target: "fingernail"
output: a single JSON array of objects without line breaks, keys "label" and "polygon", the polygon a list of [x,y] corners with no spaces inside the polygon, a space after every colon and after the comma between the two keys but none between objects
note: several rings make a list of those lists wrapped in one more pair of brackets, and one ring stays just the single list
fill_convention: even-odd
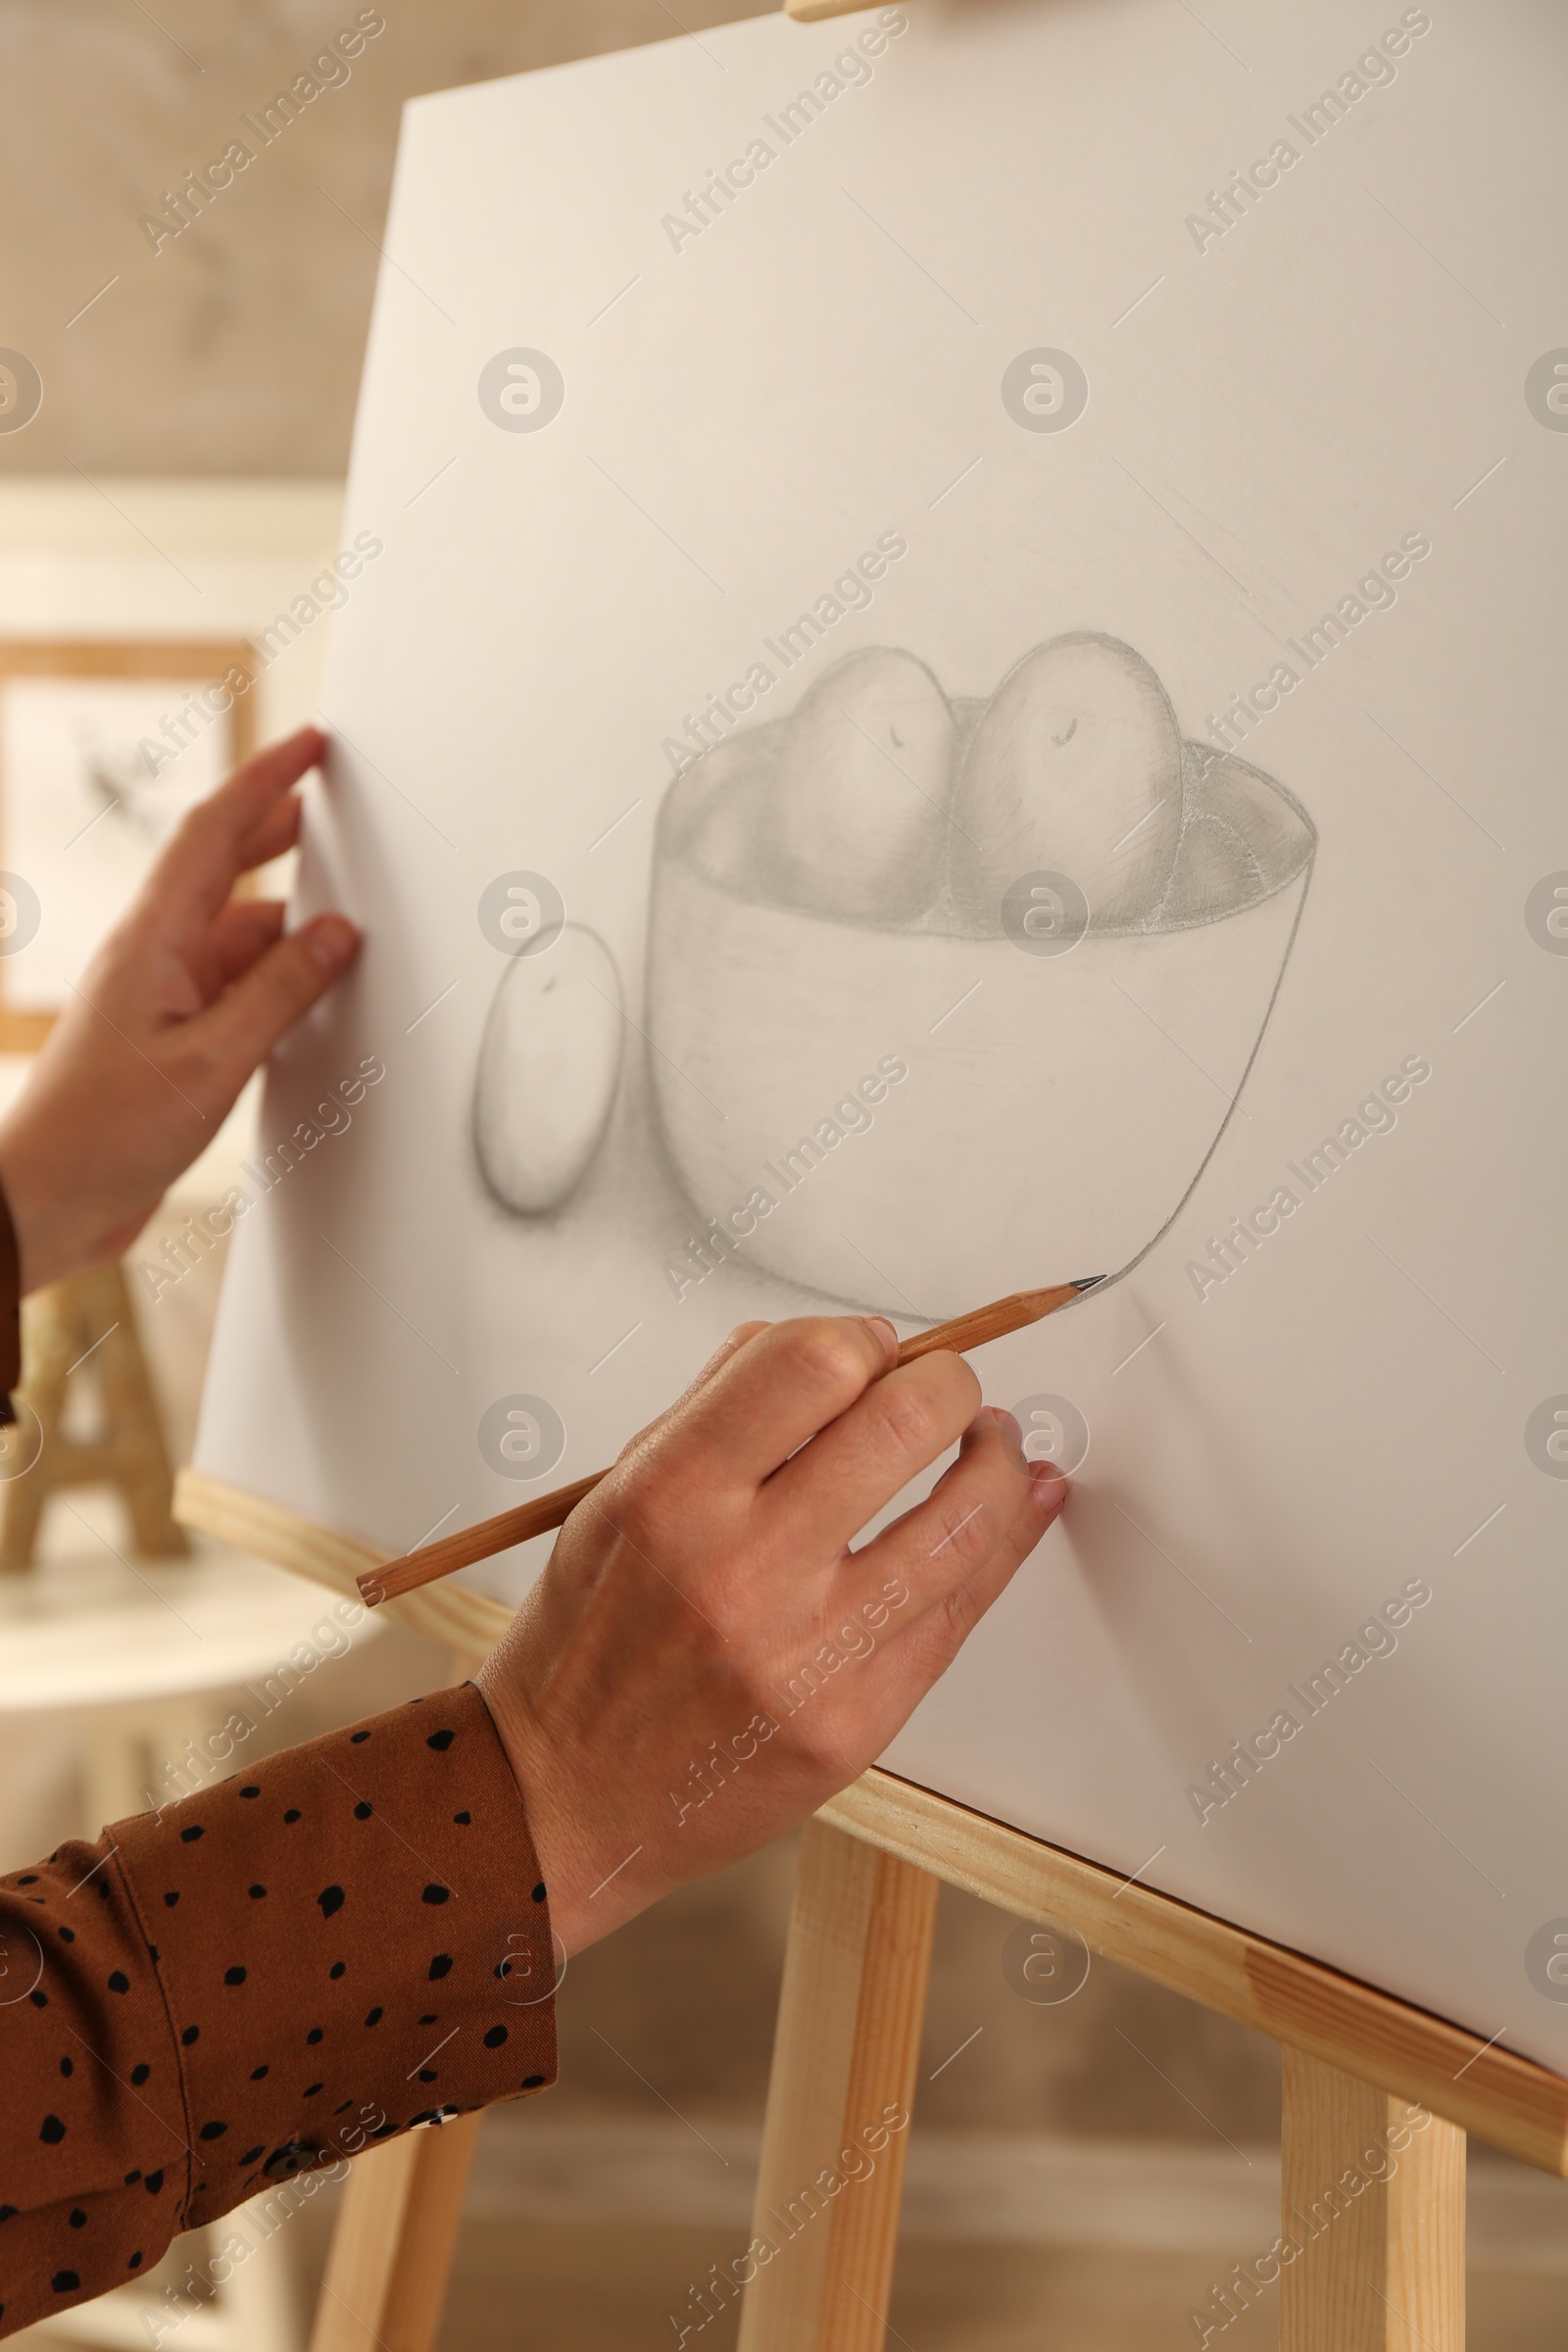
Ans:
[{"label": "fingernail", "polygon": [[897,1359],[899,1343],[895,1328],[886,1318],[877,1316],[863,1318],[867,1328],[876,1335],[890,1363]]},{"label": "fingernail", "polygon": [[1022,1431],[1021,1426],[1013,1414],[1004,1408],[991,1406],[984,1408],[998,1424],[1004,1428],[1021,1446],[1022,1439]]},{"label": "fingernail", "polygon": [[1065,1494],[1068,1483],[1064,1475],[1054,1463],[1047,1461],[1035,1461],[1030,1464],[1029,1472],[1031,1488],[1037,1501],[1046,1506],[1054,1504]]},{"label": "fingernail", "polygon": [[353,923],[340,914],[328,913],[318,918],[306,927],[304,936],[307,952],[318,968],[324,972],[339,972],[352,958],[360,944],[361,934]]}]

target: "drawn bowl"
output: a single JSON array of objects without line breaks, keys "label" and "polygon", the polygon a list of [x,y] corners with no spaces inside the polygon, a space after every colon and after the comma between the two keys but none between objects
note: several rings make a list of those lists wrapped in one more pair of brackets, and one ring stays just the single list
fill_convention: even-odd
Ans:
[{"label": "drawn bowl", "polygon": [[[1285,788],[1236,757],[1183,745],[1181,846],[1158,907],[1139,926],[1086,930],[1067,954],[1029,953],[996,923],[983,934],[946,899],[914,929],[855,924],[774,902],[758,867],[756,818],[786,719],[752,727],[712,750],[669,787],[660,815],[652,885],[647,1011],[654,1102],[668,1154],[696,1213],[695,1234],[715,1220],[750,1263],[839,1301],[906,1317],[941,1319],[1018,1287],[1125,1268],[1175,1216],[1222,1132],[1265,1027],[1304,900],[1317,835]],[[971,726],[980,706],[956,706]]]}]

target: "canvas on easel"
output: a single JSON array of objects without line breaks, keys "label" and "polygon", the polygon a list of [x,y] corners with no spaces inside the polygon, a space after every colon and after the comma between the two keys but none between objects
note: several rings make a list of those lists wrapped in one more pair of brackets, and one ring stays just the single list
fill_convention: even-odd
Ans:
[{"label": "canvas on easel", "polygon": [[[1074,1504],[885,1759],[902,1776],[1559,2067],[1568,2065],[1556,1721],[1564,1395],[1548,1070],[1561,991],[1558,699],[1548,625],[1562,535],[1560,31],[1531,4],[1277,15],[1084,0],[1062,7],[887,8],[808,29],[772,19],[418,102],[408,114],[348,502],[387,554],[338,631],[325,713],[338,745],[306,837],[304,904],[337,900],[368,929],[362,970],[279,1058],[263,1111],[265,1151],[369,1055],[386,1079],[246,1205],[226,1287],[196,1466],[208,1488],[396,1552],[608,1460],[736,1321],[842,1304],[890,1312],[906,1331],[1007,1288],[1105,1271],[1082,1303],[977,1358],[988,1395],[1077,1474]],[[516,1599],[540,1548],[468,1572],[469,1598]]]}]

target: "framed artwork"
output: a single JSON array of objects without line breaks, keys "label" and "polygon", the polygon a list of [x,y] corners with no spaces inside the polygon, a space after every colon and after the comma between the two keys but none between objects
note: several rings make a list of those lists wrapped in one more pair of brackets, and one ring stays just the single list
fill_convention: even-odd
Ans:
[{"label": "framed artwork", "polygon": [[0,641],[0,1051],[34,1051],[185,809],[211,790],[252,746],[254,655],[241,640],[87,641]]}]

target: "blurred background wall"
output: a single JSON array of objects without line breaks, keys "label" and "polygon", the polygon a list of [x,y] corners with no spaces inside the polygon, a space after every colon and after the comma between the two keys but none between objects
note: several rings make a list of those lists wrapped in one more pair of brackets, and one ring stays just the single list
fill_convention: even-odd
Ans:
[{"label": "blurred background wall", "polygon": [[[722,0],[459,0],[360,11],[351,0],[0,0],[0,185],[6,259],[0,341],[37,368],[43,404],[23,429],[0,429],[0,640],[245,639],[259,632],[334,552],[357,385],[403,101],[418,92],[704,29],[756,9]],[[944,1890],[893,2330],[916,2352],[1018,2352],[1046,2341],[1067,2352],[1192,2343],[1191,2307],[1273,2238],[1279,2074],[1270,2044],[1103,1965],[1060,2007],[1022,1998],[1003,1965],[1011,1921]],[[672,1900],[573,1963],[562,1996],[562,2086],[491,2118],[482,2145],[443,2343],[567,2348],[667,2343],[693,2283],[743,2246],[789,1895],[789,1841]],[[222,1721],[222,1690],[199,1670],[175,1705],[189,1627],[246,1619],[263,1644],[319,1617],[321,1594],[210,1545],[177,1562],[138,1559],[114,1497],[84,1493],[50,1503],[36,1566],[0,1580],[0,1858],[9,1866],[97,1821],[117,1660],[146,1653],[168,1728],[140,1726],[137,1769],[154,1779],[187,1720]],[[1558,2186],[1484,2157],[1475,2161],[1474,2343],[1524,2352],[1562,2344],[1568,2324],[1568,2237]],[[448,1660],[395,1627],[327,1662],[258,1736],[258,1746],[299,1739],[445,1679]],[[212,1259],[139,1320],[172,1458],[187,1459],[220,1265]],[[149,232],[186,181],[356,21],[364,49],[238,176],[176,234]],[[324,615],[267,668],[257,691],[262,740],[315,714],[330,618]],[[316,2286],[328,2224],[324,2200],[294,2223],[276,2258],[296,2331]],[[166,1208],[147,1254],[194,1203],[217,1199],[249,1142],[246,1107]],[[1274,2340],[1268,2306],[1229,2331],[1243,2349]],[[0,1056],[0,1093],[25,1081],[25,1052]]]},{"label": "blurred background wall", "polygon": [[[361,11],[354,0],[332,9],[308,0],[7,0],[0,12],[0,176],[9,222],[5,340],[30,357],[45,378],[45,406],[24,434],[0,445],[0,470],[24,472],[338,479],[344,468],[402,103],[411,95],[673,36],[759,11],[693,0],[469,0]],[[325,39],[363,15],[384,19],[339,84],[323,89],[188,230],[154,251],[139,221],[235,137],[259,144],[240,124],[309,68]]]}]

